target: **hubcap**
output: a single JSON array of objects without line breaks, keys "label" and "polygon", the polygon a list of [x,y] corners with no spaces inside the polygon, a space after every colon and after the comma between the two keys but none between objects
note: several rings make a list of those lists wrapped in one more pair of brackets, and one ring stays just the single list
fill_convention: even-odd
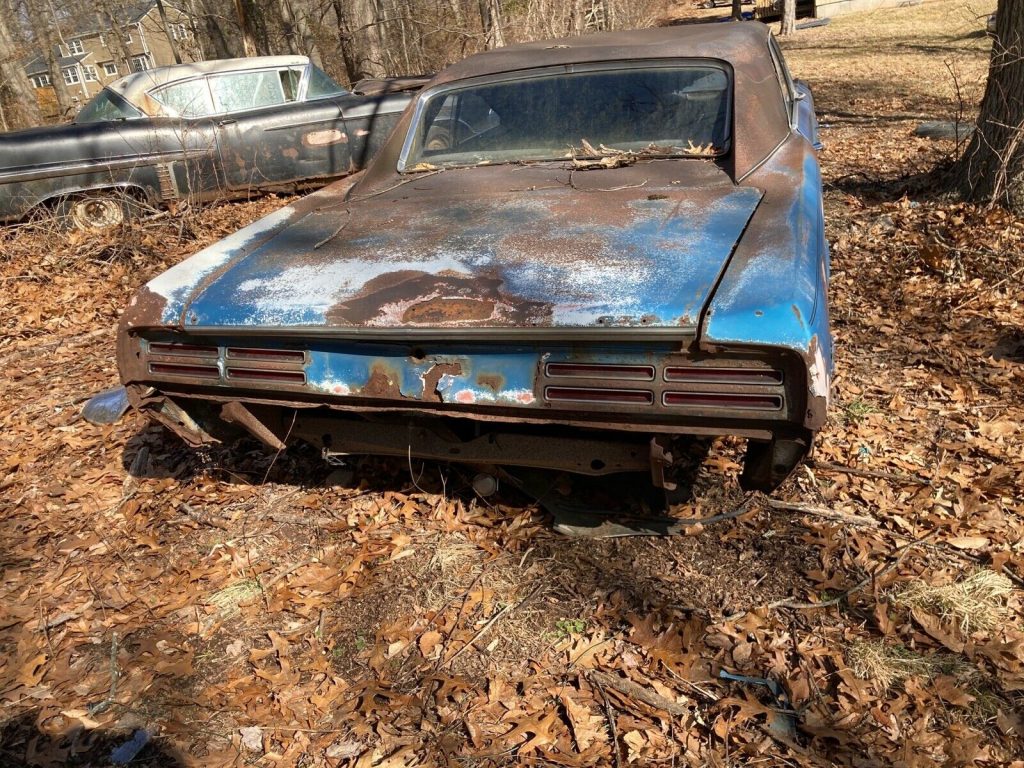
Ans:
[{"label": "hubcap", "polygon": [[114,199],[97,197],[84,199],[76,202],[72,205],[71,217],[75,226],[80,229],[102,229],[119,225],[124,221],[124,214],[122,206]]}]

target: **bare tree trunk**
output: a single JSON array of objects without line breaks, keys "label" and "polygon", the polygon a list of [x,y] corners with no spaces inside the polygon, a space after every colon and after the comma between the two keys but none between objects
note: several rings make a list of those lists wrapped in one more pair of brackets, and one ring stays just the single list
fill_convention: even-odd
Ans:
[{"label": "bare tree trunk", "polygon": [[1000,0],[997,12],[997,26],[993,43],[988,79],[976,129],[967,148],[956,169],[956,176],[964,196],[971,201],[1003,205],[1024,216],[1024,0]]},{"label": "bare tree trunk", "polygon": [[64,79],[57,52],[60,35],[59,25],[47,0],[26,7],[26,12],[34,39],[46,63],[52,86],[55,94],[59,118],[63,120],[73,109],[74,103]]},{"label": "bare tree trunk", "polygon": [[256,41],[248,11],[250,11],[245,0],[234,0],[234,4],[239,27],[241,32],[241,36],[244,56],[251,57],[258,55]]},{"label": "bare tree trunk", "polygon": [[277,0],[278,8],[289,53],[307,55],[318,66],[322,65],[321,56],[309,28],[307,13],[305,9],[301,9],[297,13],[292,0]]},{"label": "bare tree trunk", "polygon": [[796,7],[796,0],[783,0],[783,10],[779,34],[781,36],[785,36],[791,34],[795,31]]},{"label": "bare tree trunk", "polygon": [[231,44],[229,36],[222,27],[228,22],[226,18],[218,14],[219,8],[215,0],[198,0],[199,4],[202,9],[203,38],[207,44],[204,48],[208,48],[215,58],[219,59],[236,57],[243,52]]},{"label": "bare tree trunk", "polygon": [[0,9],[0,105],[7,105],[3,117],[3,129],[24,128],[40,124],[42,120],[34,89],[31,85],[22,68],[19,53],[12,30],[14,26],[9,23],[6,5]]},{"label": "bare tree trunk", "polygon": [[479,8],[482,27],[484,34],[484,47],[489,50],[494,48],[503,47],[505,43],[502,25],[500,0],[479,0]]},{"label": "bare tree trunk", "polygon": [[181,64],[182,60],[176,43],[174,37],[171,32],[167,19],[165,8],[162,0],[156,0],[156,5],[161,22],[162,27],[166,36],[172,52],[176,64]]},{"label": "bare tree trunk", "polygon": [[731,15],[732,20],[742,20],[742,0],[732,0]]},{"label": "bare tree trunk", "polygon": [[351,82],[368,77],[381,77],[386,75],[382,26],[383,21],[378,3],[374,0],[331,0],[337,17],[346,72]]}]

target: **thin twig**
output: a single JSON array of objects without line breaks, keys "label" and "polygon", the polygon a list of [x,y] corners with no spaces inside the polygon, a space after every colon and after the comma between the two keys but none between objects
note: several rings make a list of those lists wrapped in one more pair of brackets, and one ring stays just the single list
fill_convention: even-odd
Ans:
[{"label": "thin twig", "polygon": [[632,681],[612,675],[596,671],[590,673],[591,680],[596,682],[600,685],[612,688],[632,699],[637,700],[649,706],[673,715],[681,716],[689,713],[689,707],[669,699]]},{"label": "thin twig", "polygon": [[460,655],[471,647],[499,621],[512,611],[520,608],[537,594],[544,585],[539,583],[533,590],[517,603],[510,604],[496,614],[464,645],[455,652],[442,666],[450,666]]},{"label": "thin twig", "polygon": [[349,208],[345,208],[345,213],[347,217],[342,224],[337,227],[332,233],[318,242],[313,246],[313,250],[316,250],[330,241],[342,232],[351,220],[351,212]]},{"label": "thin twig", "polygon": [[830,462],[821,461],[812,459],[806,463],[812,468],[869,478],[890,480],[897,482],[929,486],[933,483],[930,479],[920,476],[908,474],[856,468]]},{"label": "thin twig", "polygon": [[615,712],[605,690],[599,681],[590,676],[590,681],[597,688],[603,699],[606,719],[609,725],[616,768],[622,768],[622,760],[619,746]]},{"label": "thin twig", "polygon": [[822,507],[795,502],[789,502],[781,500],[768,498],[765,503],[771,508],[779,510],[794,511],[844,523],[851,525],[875,528],[880,528],[882,524],[873,518],[841,512]]}]

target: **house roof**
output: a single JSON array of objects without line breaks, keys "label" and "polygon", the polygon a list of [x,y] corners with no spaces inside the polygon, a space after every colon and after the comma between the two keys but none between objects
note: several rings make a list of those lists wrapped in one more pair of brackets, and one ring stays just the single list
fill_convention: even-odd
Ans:
[{"label": "house roof", "polygon": [[[61,26],[64,31],[64,37],[67,41],[109,32],[110,24],[104,22],[96,9],[86,10],[61,18]],[[139,22],[156,7],[156,0],[136,0],[132,2],[127,2],[115,9],[118,26],[128,26]],[[49,73],[45,57],[37,52],[23,66],[28,77],[36,75]],[[80,63],[89,53],[83,55],[62,57],[60,67],[65,67]],[[180,11],[176,5],[165,1],[165,7]]]},{"label": "house roof", "polygon": [[[38,54],[23,66],[28,77],[44,74],[50,75],[48,64],[45,58],[42,54]],[[91,54],[87,53],[61,57],[57,60],[61,69],[81,63],[85,59]]]}]

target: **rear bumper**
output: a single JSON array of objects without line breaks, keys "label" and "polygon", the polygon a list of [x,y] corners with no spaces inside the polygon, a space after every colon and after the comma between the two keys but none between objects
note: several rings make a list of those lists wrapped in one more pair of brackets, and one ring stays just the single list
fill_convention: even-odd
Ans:
[{"label": "rear bumper", "polygon": [[217,338],[188,338],[155,332],[142,337],[126,333],[121,340],[121,370],[133,405],[156,418],[194,446],[218,440],[226,427],[242,428],[268,445],[281,448],[288,439],[302,438],[326,453],[368,453],[451,460],[470,463],[554,468],[593,474],[650,468],[655,483],[661,486],[672,440],[685,435],[737,435],[756,443],[758,471],[746,473],[748,487],[769,488],[781,481],[809,449],[812,434],[805,424],[809,375],[800,356],[785,350],[724,350],[708,356],[679,341],[611,345],[588,342],[542,344],[324,341],[304,344]]}]

